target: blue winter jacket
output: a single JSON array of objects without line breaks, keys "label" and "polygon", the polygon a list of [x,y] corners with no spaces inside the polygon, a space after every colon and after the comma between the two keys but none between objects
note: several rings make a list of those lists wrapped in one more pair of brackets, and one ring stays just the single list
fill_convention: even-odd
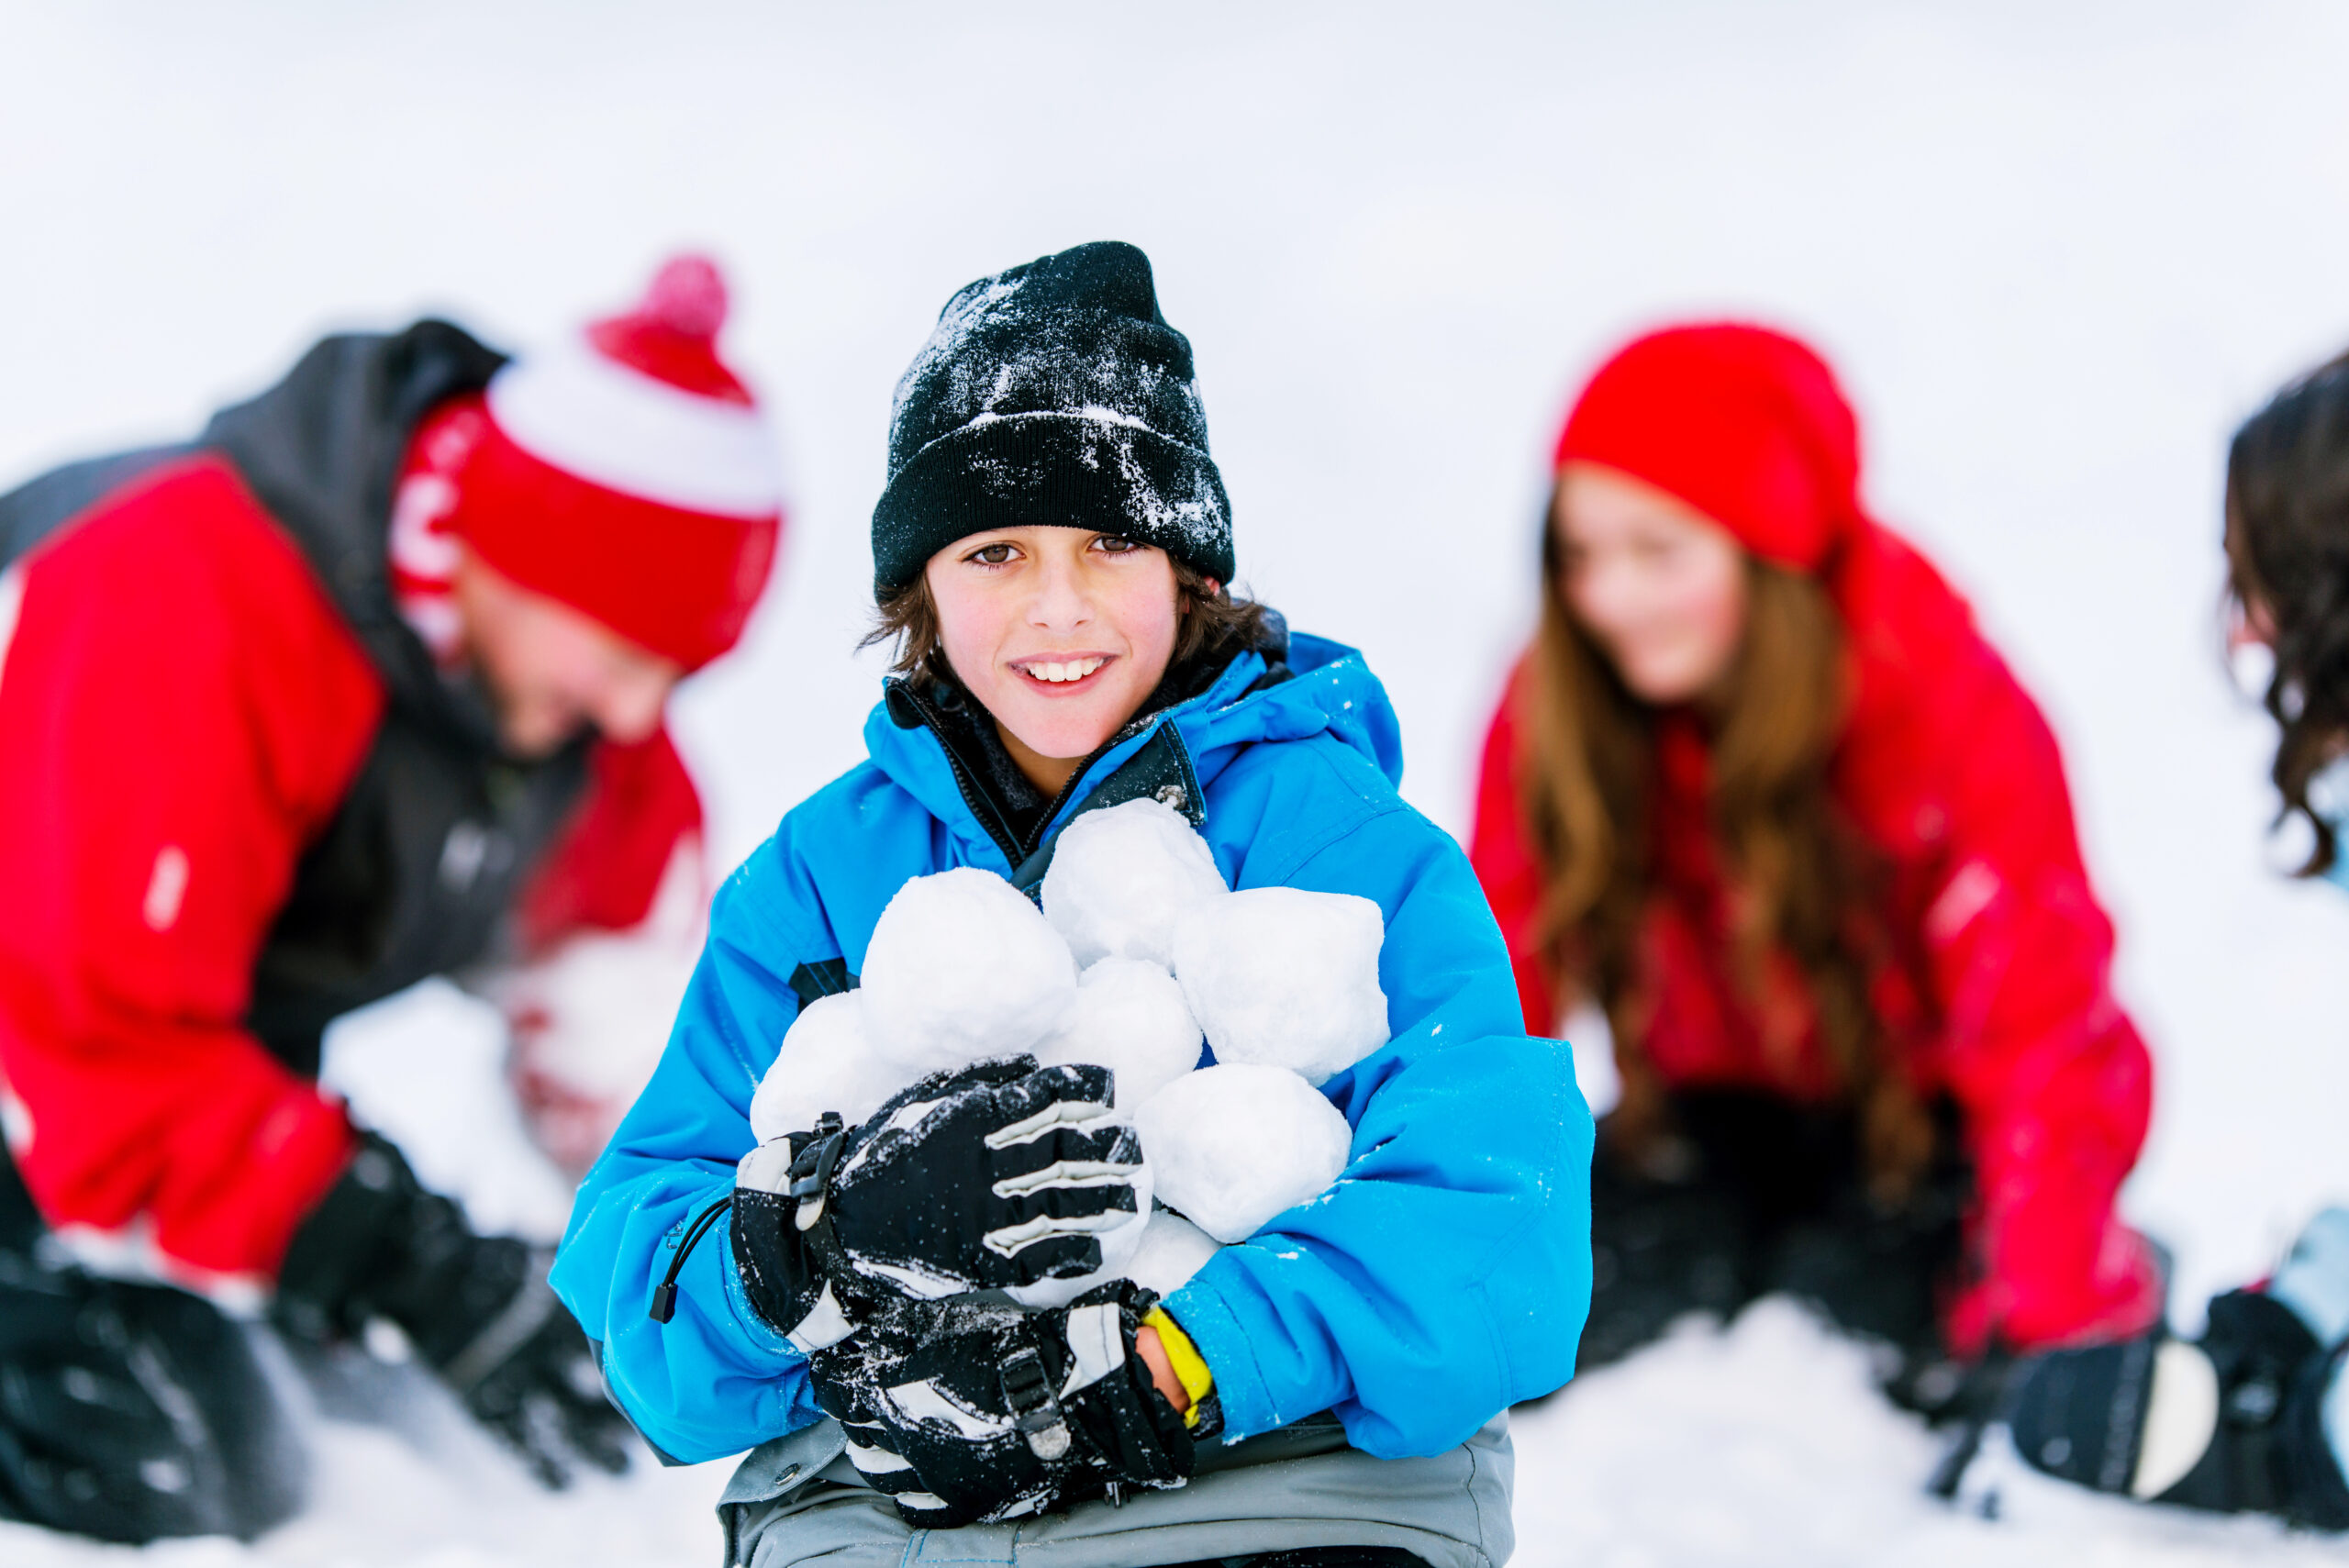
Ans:
[{"label": "blue winter jacket", "polygon": [[[1352,1163],[1330,1193],[1277,1217],[1248,1243],[1225,1248],[1165,1304],[1212,1370],[1230,1441],[1333,1409],[1353,1445],[1380,1458],[1436,1453],[1458,1444],[1510,1403],[1553,1391],[1570,1377],[1590,1290],[1587,1178],[1594,1129],[1563,1043],[1525,1035],[1507,951],[1465,857],[1453,840],[1399,798],[1399,728],[1382,686],[1352,649],[1299,636],[1288,652],[1293,678],[1255,690],[1266,661],[1245,652],[1202,694],[1166,710],[1102,754],[1063,798],[1041,841],[1078,811],[1147,792],[1189,807],[1234,888],[1288,885],[1371,897],[1387,921],[1380,979],[1389,1003],[1391,1042],[1323,1087],[1353,1128]],[[749,1305],[721,1223],[686,1258],[673,1320],[655,1324],[647,1307],[691,1219],[731,1191],[737,1161],[753,1146],[747,1107],[814,975],[857,972],[881,909],[909,877],[970,864],[1033,884],[1045,856],[1014,868],[1016,840],[984,824],[952,755],[899,688],[867,720],[868,759],[793,810],[718,894],[707,943],[658,1069],[582,1188],[553,1275],[555,1288],[601,1349],[609,1386],[648,1439],[673,1459],[698,1462],[742,1451],[818,1419],[802,1359]]]}]

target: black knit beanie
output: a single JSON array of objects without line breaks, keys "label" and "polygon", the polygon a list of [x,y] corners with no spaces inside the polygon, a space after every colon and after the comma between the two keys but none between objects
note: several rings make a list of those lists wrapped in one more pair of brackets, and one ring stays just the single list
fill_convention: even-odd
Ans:
[{"label": "black knit beanie", "polygon": [[1089,528],[1159,547],[1203,574],[1228,584],[1234,570],[1227,495],[1211,457],[1187,339],[1159,315],[1149,259],[1134,246],[1107,240],[1082,246],[980,280],[957,292],[896,389],[886,487],[874,512],[872,536],[876,597],[883,600],[917,580],[935,551],[975,532],[1026,524]]}]

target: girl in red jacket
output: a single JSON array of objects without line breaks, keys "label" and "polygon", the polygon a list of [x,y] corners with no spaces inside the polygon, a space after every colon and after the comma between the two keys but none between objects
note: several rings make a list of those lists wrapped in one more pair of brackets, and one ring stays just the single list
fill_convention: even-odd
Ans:
[{"label": "girl in red jacket", "polygon": [[1598,371],[1574,406],[1557,445],[1539,634],[1513,674],[1485,752],[1472,857],[1514,953],[1529,1029],[1548,1033],[1580,1002],[1605,1009],[1622,1084],[1593,1174],[1597,1287],[1583,1364],[1623,1354],[1691,1307],[1730,1312],[1759,1293],[1787,1289],[1911,1352],[1903,1393],[1931,1405],[1958,1382],[1938,1357],[2127,1336],[2154,1320],[2162,1296],[2153,1250],[2112,1212],[2148,1125],[2151,1064],[2108,984],[2113,933],[2084,872],[2056,744],[2040,713],[1934,567],[1862,509],[1855,418],[1825,364],[1799,341],[1749,325],[1663,330],[1630,344]]}]

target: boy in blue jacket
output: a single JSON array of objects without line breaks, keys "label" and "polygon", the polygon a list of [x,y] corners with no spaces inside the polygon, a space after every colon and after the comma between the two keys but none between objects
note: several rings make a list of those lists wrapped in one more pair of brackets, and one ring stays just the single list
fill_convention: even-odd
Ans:
[{"label": "boy in blue jacket", "polygon": [[[1130,246],[1101,242],[1011,269],[957,293],[898,388],[886,487],[872,527],[880,627],[900,655],[865,731],[870,758],[794,810],[718,894],[708,943],[661,1066],[581,1192],[553,1282],[595,1341],[616,1399],[663,1455],[689,1463],[754,1448],[726,1494],[729,1563],[1019,1562],[1045,1568],[1232,1562],[1496,1568],[1512,1550],[1506,1408],[1566,1382],[1587,1304],[1589,1119],[1563,1044],[1524,1034],[1507,952],[1463,852],[1397,795],[1400,743],[1392,706],[1359,656],[1233,598],[1229,503],[1208,450],[1187,340],[1159,315],[1148,259]],[[1012,1308],[1001,1290],[1096,1267],[1101,1217],[1132,1207],[1130,1131],[1106,1126],[1107,1073],[1015,1059],[926,1080],[857,1129],[824,1124],[754,1149],[749,1102],[800,1007],[854,982],[881,909],[909,878],[975,865],[1033,893],[1070,818],[1148,795],[1196,824],[1233,888],[1284,885],[1369,897],[1383,910],[1390,1042],[1321,1087],[1353,1129],[1351,1162],[1332,1190],[1218,1253],[1165,1300],[1122,1281],[1052,1311]],[[893,1281],[963,1286],[950,1300],[918,1300]]]}]

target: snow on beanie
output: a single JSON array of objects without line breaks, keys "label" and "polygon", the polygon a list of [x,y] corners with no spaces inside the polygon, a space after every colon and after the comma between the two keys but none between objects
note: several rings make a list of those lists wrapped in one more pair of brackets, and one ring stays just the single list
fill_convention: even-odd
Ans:
[{"label": "snow on beanie", "polygon": [[1826,363],[1809,347],[1780,332],[1742,323],[1675,327],[1640,338],[1622,349],[1596,373],[1569,413],[1556,447],[1555,465],[1579,460],[1612,467],[1673,495],[1722,525],[1753,553],[1779,564],[1814,573],[1865,518],[1857,495],[1858,437],[1855,418]]},{"label": "snow on beanie", "polygon": [[664,264],[634,310],[591,325],[576,339],[512,360],[491,380],[477,407],[442,410],[419,436],[473,435],[471,450],[451,467],[454,493],[442,525],[508,578],[593,617],[629,640],[693,670],[732,647],[768,579],[781,528],[781,473],[773,435],[749,391],[718,357],[715,342],[728,313],[725,284],[710,261],[683,255]]},{"label": "snow on beanie", "polygon": [[971,283],[948,302],[932,334],[897,385],[890,441],[887,485],[874,512],[872,533],[875,596],[884,600],[918,579],[930,557],[953,541],[987,528],[1040,524],[1092,529],[1157,546],[1205,575],[1228,584],[1234,571],[1228,498],[1212,458],[1188,340],[1159,314],[1149,259],[1130,244],[1097,241]]}]

